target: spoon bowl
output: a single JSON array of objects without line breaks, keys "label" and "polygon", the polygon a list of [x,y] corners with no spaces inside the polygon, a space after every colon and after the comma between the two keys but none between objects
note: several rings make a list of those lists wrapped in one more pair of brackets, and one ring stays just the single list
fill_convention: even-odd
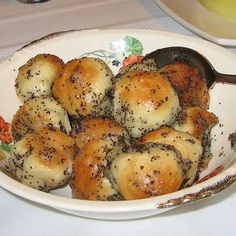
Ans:
[{"label": "spoon bowl", "polygon": [[224,74],[217,72],[208,60],[203,55],[192,49],[184,47],[165,47],[167,48],[158,49],[146,55],[143,60],[148,59],[154,59],[155,63],[156,63],[158,68],[161,68],[169,64],[177,62],[182,63],[186,63],[194,67],[198,68],[203,78],[206,82],[208,88],[211,88],[215,83],[216,82],[229,83],[236,84],[236,75]]}]

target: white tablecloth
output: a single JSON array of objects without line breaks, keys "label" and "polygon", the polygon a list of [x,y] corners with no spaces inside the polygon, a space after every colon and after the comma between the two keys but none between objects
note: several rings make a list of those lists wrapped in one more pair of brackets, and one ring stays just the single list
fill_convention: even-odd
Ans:
[{"label": "white tablecloth", "polygon": [[[39,235],[37,236],[57,235],[155,235],[228,235],[236,235],[236,226],[235,222],[236,208],[236,184],[212,198],[203,200],[196,203],[167,212],[157,216],[144,219],[129,221],[103,221],[87,219],[70,215],[27,201],[12,194],[0,188],[0,236],[22,235],[26,236]],[[0,60],[3,60],[13,54],[16,49],[33,40],[41,37],[49,33],[64,30],[90,28],[134,28],[155,29],[178,32],[184,34],[196,36],[166,15],[152,0],[69,0],[65,1],[61,0],[53,0],[40,4],[33,5],[20,3],[14,0],[1,0],[0,5]],[[234,53],[236,49],[231,48],[231,49]]]}]

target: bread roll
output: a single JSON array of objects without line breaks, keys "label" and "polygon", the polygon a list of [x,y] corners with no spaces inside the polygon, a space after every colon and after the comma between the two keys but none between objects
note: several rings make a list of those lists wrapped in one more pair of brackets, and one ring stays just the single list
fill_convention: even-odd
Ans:
[{"label": "bread roll", "polygon": [[120,148],[118,144],[117,140],[110,137],[103,139],[99,139],[93,140],[87,143],[79,152],[74,161],[73,169],[73,173],[70,185],[72,189],[72,193],[74,198],[93,200],[115,200],[120,198],[118,193],[113,187],[109,179],[106,174],[112,160],[119,152]]},{"label": "bread roll", "polygon": [[174,128],[181,131],[186,132],[197,138],[201,140],[201,144],[203,148],[203,154],[199,164],[199,171],[206,169],[209,163],[213,156],[211,152],[211,131],[212,127],[218,123],[219,121],[216,115],[213,114],[213,113],[198,107],[190,107],[181,111],[178,116],[174,125]]},{"label": "bread roll", "polygon": [[208,110],[210,98],[206,83],[202,77],[198,69],[191,66],[185,63],[174,63],[166,66],[160,69],[159,72],[170,81],[177,91],[180,101],[182,107],[198,106]]},{"label": "bread roll", "polygon": [[14,140],[16,141],[20,139],[27,133],[31,131],[40,126],[50,125],[59,128],[67,133],[71,130],[71,128],[68,116],[66,112],[58,102],[52,97],[43,96],[38,98],[30,99],[21,106],[15,114],[11,123],[11,134]]},{"label": "bread roll", "polygon": [[187,166],[186,174],[187,178],[186,182],[185,182],[184,186],[188,186],[192,185],[194,180],[195,180],[197,174],[199,161],[201,157],[202,153],[202,149],[201,142],[200,140],[185,132],[178,131],[172,128],[164,127],[163,127],[159,129],[148,133],[143,136],[140,142],[141,144],[152,142],[171,145],[175,147],[181,154],[183,159],[183,161]]},{"label": "bread roll", "polygon": [[46,192],[61,186],[65,184],[69,179],[72,172],[72,168],[73,160],[75,153],[74,144],[74,140],[63,132],[58,129],[54,128],[41,127],[28,134],[18,141],[13,145],[12,152],[11,166],[16,176],[22,183],[39,190],[46,191]]},{"label": "bread roll", "polygon": [[115,189],[127,200],[139,199],[162,195],[176,191],[180,189],[185,178],[184,172],[182,167],[181,154],[170,145],[151,144],[146,145],[145,149],[140,151],[133,151],[126,153],[122,153],[112,162],[111,169],[111,173]]},{"label": "bread roll", "polygon": [[81,116],[81,117],[102,115],[106,114],[110,104],[110,100],[108,94],[112,84],[113,73],[105,63],[105,62],[100,59],[96,58],[82,58],[80,59],[75,59],[68,62],[65,65],[61,76],[54,81],[53,92],[54,95],[59,101],[66,110],[72,115],[76,117]]},{"label": "bread roll", "polygon": [[127,131],[116,122],[114,120],[107,118],[90,118],[82,121],[80,125],[72,130],[72,135],[75,139],[77,147],[80,149],[87,143],[93,140],[107,137],[108,136],[116,136],[123,140],[123,141],[127,140],[128,142],[128,135]]},{"label": "bread roll", "polygon": [[117,79],[123,75],[129,72],[134,71],[145,71],[149,72],[152,71],[156,72],[158,69],[157,65],[154,60],[155,59],[148,59],[132,64],[122,67],[118,74],[116,75],[116,79]]},{"label": "bread roll", "polygon": [[34,98],[39,96],[48,95],[48,96],[52,95],[52,86],[55,78],[59,76],[62,70],[64,64],[62,60],[55,55],[45,54],[38,54],[38,55],[29,60],[26,64],[20,67],[15,83],[16,92],[19,99],[22,103],[29,99]]},{"label": "bread roll", "polygon": [[203,109],[199,107],[189,107],[185,109],[184,109],[179,113],[175,123],[174,126],[175,129],[180,131],[187,132],[197,138],[201,140],[203,137],[206,131],[210,130],[211,128],[219,122],[218,117],[214,114],[213,113]]},{"label": "bread roll", "polygon": [[151,130],[156,129],[163,125],[170,124],[174,121],[179,109],[179,101],[178,97],[169,81],[165,79],[157,72],[144,72],[138,71],[136,72],[132,71],[122,76],[114,86],[113,93],[113,115],[115,119],[119,124],[127,129],[131,137],[138,138],[143,134]]}]

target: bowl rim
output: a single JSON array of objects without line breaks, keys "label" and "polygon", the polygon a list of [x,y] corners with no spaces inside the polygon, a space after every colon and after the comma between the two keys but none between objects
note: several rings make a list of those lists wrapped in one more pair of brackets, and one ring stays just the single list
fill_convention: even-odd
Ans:
[{"label": "bowl rim", "polygon": [[225,189],[236,181],[236,162],[233,165],[227,168],[217,175],[207,180],[175,192],[159,196],[135,200],[113,201],[96,201],[76,199],[61,196],[43,192],[24,185],[8,176],[0,171],[0,180],[1,178],[0,186],[6,190],[23,198],[45,205],[56,208],[79,211],[90,212],[125,212],[131,212],[145,210],[153,210],[159,208],[171,208],[180,205],[196,201],[213,195]]}]

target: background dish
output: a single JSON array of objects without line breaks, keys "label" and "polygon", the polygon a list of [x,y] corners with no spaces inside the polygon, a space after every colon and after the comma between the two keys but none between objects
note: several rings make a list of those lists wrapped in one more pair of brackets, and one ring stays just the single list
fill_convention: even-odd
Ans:
[{"label": "background dish", "polygon": [[208,10],[197,0],[178,0],[174,1],[168,0],[155,0],[158,5],[169,15],[178,22],[190,30],[203,37],[213,42],[223,45],[232,46],[236,46],[236,20],[231,20],[216,14]]},{"label": "background dish", "polygon": [[[1,103],[0,108],[1,114],[7,121],[11,121],[12,117],[19,105],[14,88],[14,83],[18,68],[30,58],[39,53],[50,53],[55,54],[65,61],[84,55],[98,56],[104,59],[116,74],[119,65],[125,56],[130,54],[143,55],[156,49],[169,46],[181,46],[190,47],[205,55],[219,72],[236,74],[234,64],[236,59],[235,55],[218,46],[203,40],[176,34],[157,31],[143,30],[88,30],[86,31],[75,31],[63,32],[49,35],[26,46],[20,50],[11,58],[0,64],[0,86],[1,90],[0,97],[1,101],[9,100],[5,103]],[[236,87],[232,85],[225,85],[217,84],[211,91],[211,105],[210,110],[219,116],[221,125],[217,126],[213,131],[214,140],[212,148],[214,156],[207,170],[200,175],[203,177],[211,172],[219,166],[225,166],[225,169],[218,175],[204,182],[171,194],[142,200],[114,202],[102,202],[71,199],[70,188],[65,188],[56,190],[49,194],[32,189],[17,182],[0,171],[0,186],[24,198],[74,214],[93,218],[108,219],[126,219],[137,218],[157,214],[170,209],[176,206],[195,201],[212,195],[224,189],[236,180],[236,173],[235,154],[230,148],[230,144],[227,139],[229,134],[234,131],[234,121],[236,118],[236,112],[233,108],[236,100],[232,95],[236,92]]]}]

